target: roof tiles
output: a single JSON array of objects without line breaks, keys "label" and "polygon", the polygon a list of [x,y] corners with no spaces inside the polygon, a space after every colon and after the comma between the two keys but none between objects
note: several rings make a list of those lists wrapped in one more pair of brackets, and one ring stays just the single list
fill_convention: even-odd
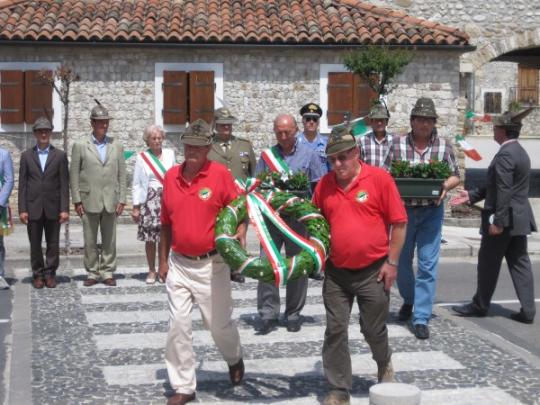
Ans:
[{"label": "roof tiles", "polygon": [[399,45],[446,45],[463,46],[468,45],[469,37],[459,30],[430,21],[411,17],[400,11],[377,7],[370,3],[353,0],[171,0],[47,0],[34,1],[13,0],[0,0],[0,40],[39,41],[108,42],[161,43],[282,44],[304,44],[308,45],[327,44],[363,45],[376,44]]}]

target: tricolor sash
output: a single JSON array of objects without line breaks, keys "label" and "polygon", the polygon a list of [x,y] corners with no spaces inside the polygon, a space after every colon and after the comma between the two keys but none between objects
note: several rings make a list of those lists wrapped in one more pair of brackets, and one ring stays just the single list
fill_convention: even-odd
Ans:
[{"label": "tricolor sash", "polygon": [[[278,214],[278,210],[274,210],[269,203],[274,193],[270,192],[266,199],[259,193],[255,191],[261,180],[253,178],[248,178],[245,182],[240,179],[235,179],[235,184],[237,188],[241,193],[246,195],[246,205],[249,218],[251,223],[254,227],[259,240],[274,271],[275,281],[276,286],[282,286],[286,285],[294,267],[294,257],[289,267],[287,265],[285,259],[273,241],[270,235],[263,217],[265,217],[276,226],[279,231],[291,241],[301,248],[309,253],[313,258],[316,265],[315,271],[318,273],[323,269],[326,257],[326,255],[319,245],[324,246],[320,242],[306,239],[297,233],[288,226]],[[297,199],[299,197],[293,197],[291,200]],[[292,201],[287,201],[287,204]],[[233,211],[235,210],[229,206]],[[251,257],[248,262],[252,260]]]},{"label": "tricolor sash", "polygon": [[287,164],[283,158],[277,146],[274,146],[270,148],[265,150],[260,154],[262,158],[266,164],[272,172],[285,173],[289,173],[290,170]]},{"label": "tricolor sash", "polygon": [[141,157],[146,164],[150,169],[161,184],[163,184],[164,180],[164,176],[167,171],[161,162],[149,148],[148,151],[142,152],[140,153]]}]

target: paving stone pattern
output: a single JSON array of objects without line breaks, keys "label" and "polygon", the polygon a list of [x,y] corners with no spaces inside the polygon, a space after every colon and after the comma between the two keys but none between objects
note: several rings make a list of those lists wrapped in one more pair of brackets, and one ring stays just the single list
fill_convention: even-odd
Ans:
[{"label": "paving stone pattern", "polygon": [[[32,396],[43,404],[163,404],[171,393],[163,357],[167,328],[166,290],[163,285],[146,286],[144,268],[125,268],[118,271],[119,286],[114,288],[82,287],[83,270],[72,270],[70,275],[62,277],[57,289],[31,290],[32,329]],[[259,321],[256,309],[256,281],[249,280],[244,285],[234,284],[235,314],[245,353],[246,375],[244,384],[235,388],[230,387],[226,365],[208,333],[203,327],[198,310],[194,310],[194,346],[198,361],[198,403],[235,403],[316,404],[325,396],[326,384],[323,376],[321,353],[325,321],[320,282],[310,280],[307,305],[304,311],[303,327],[300,333],[288,333],[283,325],[267,336],[259,336],[253,330]],[[436,317],[431,322],[432,339],[420,342],[395,317],[401,301],[392,294],[389,333],[397,381],[417,385],[422,391],[422,404],[533,404],[540,391],[540,370],[532,370],[526,363],[472,334],[448,320]],[[376,382],[376,367],[369,350],[359,332],[358,310],[354,307],[350,325],[350,344],[354,373],[352,404],[368,404],[368,388]]]}]

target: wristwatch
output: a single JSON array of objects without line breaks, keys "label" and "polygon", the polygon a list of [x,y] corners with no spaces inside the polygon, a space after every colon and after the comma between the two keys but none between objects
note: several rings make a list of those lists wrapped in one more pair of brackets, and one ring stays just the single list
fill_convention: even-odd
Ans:
[{"label": "wristwatch", "polygon": [[396,262],[392,262],[388,257],[386,260],[387,265],[388,263],[389,265],[394,267],[398,267],[398,263]]}]

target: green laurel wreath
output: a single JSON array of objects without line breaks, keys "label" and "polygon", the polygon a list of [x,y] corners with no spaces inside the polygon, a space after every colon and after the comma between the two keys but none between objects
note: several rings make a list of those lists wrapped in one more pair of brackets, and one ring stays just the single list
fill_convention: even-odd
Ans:
[{"label": "green laurel wreath", "polygon": [[[276,210],[281,207],[280,212],[296,220],[310,214],[319,214],[301,221],[307,229],[308,236],[320,241],[324,247],[324,251],[328,254],[330,245],[330,230],[328,222],[320,215],[320,210],[309,201],[302,198],[295,198],[295,195],[287,192],[275,192],[268,203]],[[238,240],[231,238],[223,238],[216,241],[216,248],[225,261],[232,270],[238,270],[249,260],[248,264],[241,269],[242,275],[267,282],[274,282],[274,273],[270,263],[266,257],[255,258],[248,255],[247,251],[241,247]],[[240,196],[228,205],[234,210],[227,207],[221,210],[216,219],[215,235],[225,234],[231,236],[235,235],[238,225],[246,219],[247,213],[245,196]],[[294,265],[289,280],[295,280],[302,276],[310,274],[315,270],[315,262],[312,256],[304,250],[294,257]],[[293,257],[286,257],[286,263],[289,268]],[[266,200],[270,191],[264,191],[261,193]]]}]

